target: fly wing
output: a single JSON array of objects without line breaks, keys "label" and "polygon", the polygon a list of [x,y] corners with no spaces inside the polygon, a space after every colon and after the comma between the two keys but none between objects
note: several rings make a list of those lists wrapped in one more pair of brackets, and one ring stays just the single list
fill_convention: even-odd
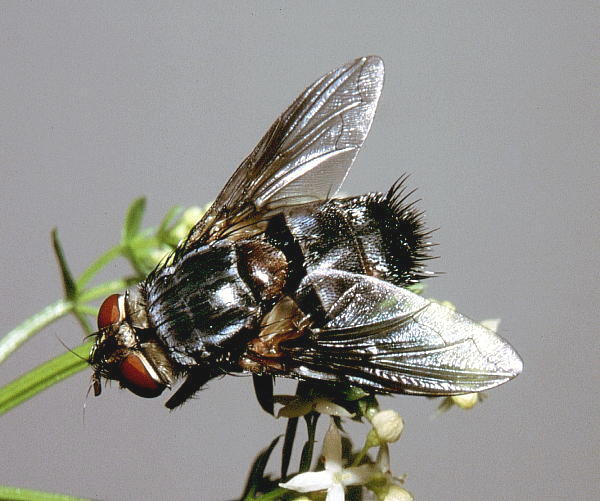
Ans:
[{"label": "fly wing", "polygon": [[423,298],[407,290],[371,277],[330,270],[306,276],[298,300],[301,306],[306,301],[315,301],[315,295],[325,312],[323,325],[315,327],[302,343],[289,347],[289,356],[296,367],[293,372],[302,377],[351,383],[384,392],[430,395],[447,395],[482,391],[504,383],[518,375],[522,369],[522,361],[512,347],[497,334],[449,308]]},{"label": "fly wing", "polygon": [[324,199],[336,193],[343,181],[369,131],[383,84],[384,69],[382,60],[374,55],[357,59],[328,73],[309,86],[273,124],[252,152],[240,165],[205,215],[191,232],[186,245],[190,246],[225,236],[249,221],[260,219],[260,214],[283,206]]}]

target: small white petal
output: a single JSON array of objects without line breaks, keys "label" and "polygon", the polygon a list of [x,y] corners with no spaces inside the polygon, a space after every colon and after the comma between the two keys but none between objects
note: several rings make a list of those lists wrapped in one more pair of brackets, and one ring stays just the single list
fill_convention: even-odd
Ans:
[{"label": "small white petal", "polygon": [[341,436],[337,427],[332,419],[330,423],[330,426],[324,438],[323,455],[324,457],[325,469],[333,473],[342,471],[342,451]]},{"label": "small white petal", "polygon": [[377,458],[376,462],[378,467],[382,473],[388,473],[390,470],[390,462],[389,449],[387,443],[383,443],[378,452]]},{"label": "small white petal", "polygon": [[333,477],[331,473],[327,471],[322,471],[318,472],[308,472],[299,474],[295,476],[287,482],[279,484],[280,487],[299,492],[309,492],[327,489],[333,485]]},{"label": "small white petal", "polygon": [[344,487],[340,483],[335,483],[328,489],[327,494],[326,501],[344,501],[345,499]]}]

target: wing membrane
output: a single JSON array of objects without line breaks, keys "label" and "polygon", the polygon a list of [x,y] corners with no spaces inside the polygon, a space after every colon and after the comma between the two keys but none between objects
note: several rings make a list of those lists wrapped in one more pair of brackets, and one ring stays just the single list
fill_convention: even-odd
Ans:
[{"label": "wing membrane", "polygon": [[260,213],[286,205],[327,198],[337,192],[354,160],[369,131],[383,84],[383,63],[379,57],[371,56],[355,60],[325,75],[308,87],[273,124],[252,152],[237,169],[204,217],[191,232],[187,245],[222,237],[232,228],[239,226],[242,220],[256,220]]},{"label": "wing membrane", "polygon": [[423,298],[409,291],[371,277],[336,271],[325,271],[312,274],[305,278],[304,291],[315,291],[326,312],[326,319],[322,326],[315,328],[304,345],[291,347],[290,356],[298,366],[296,371],[298,375],[350,382],[382,391],[429,395],[446,395],[482,391],[506,382],[522,372],[522,363],[518,355],[506,341],[481,325],[446,307]]}]

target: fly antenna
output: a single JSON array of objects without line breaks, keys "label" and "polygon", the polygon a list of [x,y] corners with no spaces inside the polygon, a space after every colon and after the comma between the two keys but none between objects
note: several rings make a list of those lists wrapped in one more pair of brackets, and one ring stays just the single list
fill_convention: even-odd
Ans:
[{"label": "fly antenna", "polygon": [[[62,339],[56,335],[56,337],[60,344],[67,350],[79,359],[88,363],[90,362],[89,358],[88,358],[82,356],[77,353],[62,341]],[[87,335],[85,339],[87,339],[88,336]]]}]

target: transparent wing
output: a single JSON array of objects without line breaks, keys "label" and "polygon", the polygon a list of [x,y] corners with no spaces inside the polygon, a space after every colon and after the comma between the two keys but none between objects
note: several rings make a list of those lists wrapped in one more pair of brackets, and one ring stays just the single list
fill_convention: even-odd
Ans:
[{"label": "transparent wing", "polygon": [[323,325],[316,328],[299,344],[290,347],[289,355],[296,366],[295,373],[304,377],[347,382],[369,387],[377,391],[430,395],[447,395],[481,391],[501,384],[513,378],[522,371],[522,363],[517,353],[504,339],[481,325],[446,307],[423,298],[409,291],[371,277],[336,271],[325,271],[311,274],[305,278],[299,302],[313,300],[315,292],[325,311]]},{"label": "transparent wing", "polygon": [[369,131],[383,84],[384,69],[382,60],[375,56],[357,59],[325,75],[308,87],[273,124],[252,152],[237,169],[211,207],[190,234],[187,245],[222,237],[239,227],[245,219],[250,222],[257,219],[257,215],[278,207],[326,198],[337,192]]}]

